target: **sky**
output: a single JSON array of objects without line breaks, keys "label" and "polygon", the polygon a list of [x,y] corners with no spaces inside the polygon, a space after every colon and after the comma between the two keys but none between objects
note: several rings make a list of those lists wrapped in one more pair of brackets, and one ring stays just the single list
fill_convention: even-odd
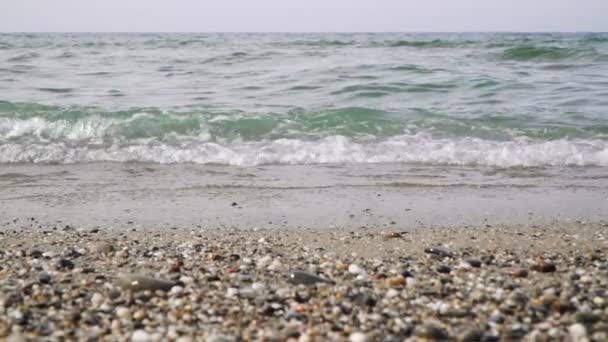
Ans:
[{"label": "sky", "polygon": [[0,32],[376,32],[425,31],[436,32],[497,31],[608,31],[608,0],[298,0],[97,0],[0,0]]}]

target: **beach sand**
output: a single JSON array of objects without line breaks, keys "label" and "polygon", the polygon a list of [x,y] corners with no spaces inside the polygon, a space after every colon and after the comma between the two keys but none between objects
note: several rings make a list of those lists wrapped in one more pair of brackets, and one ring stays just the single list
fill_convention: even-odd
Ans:
[{"label": "beach sand", "polygon": [[7,165],[0,176],[0,340],[215,341],[397,341],[422,339],[475,341],[518,340],[608,340],[607,190],[601,170],[571,170],[533,169],[481,171],[477,169],[408,167],[402,165],[300,166],[237,168],[214,166],[132,164],[105,164],[66,165]]},{"label": "beach sand", "polygon": [[[125,228],[121,231],[65,226],[40,227],[35,219],[4,223],[0,243],[0,337],[53,340],[216,341],[256,340],[348,341],[457,340],[469,341],[590,339],[600,341],[608,339],[608,259],[608,225],[585,224],[530,226],[493,226],[473,228],[401,228],[379,229],[370,227],[322,229],[208,229],[185,227],[170,229]],[[139,284],[132,284],[138,274],[170,282],[163,292],[140,278]],[[313,274],[332,281],[318,283]],[[300,270],[311,274],[297,274],[294,284],[293,272]]]}]

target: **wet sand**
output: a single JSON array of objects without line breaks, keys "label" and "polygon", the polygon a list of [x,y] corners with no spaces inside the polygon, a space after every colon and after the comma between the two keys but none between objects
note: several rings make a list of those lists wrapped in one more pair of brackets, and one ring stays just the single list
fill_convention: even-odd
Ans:
[{"label": "wet sand", "polygon": [[220,227],[289,229],[312,228],[354,228],[364,226],[377,228],[422,227],[451,227],[497,225],[541,225],[557,223],[608,222],[608,184],[604,169],[582,168],[481,169],[477,168],[407,166],[401,164],[289,166],[263,166],[251,168],[237,168],[221,166],[94,163],[75,165],[4,165],[0,171],[0,219],[27,218],[33,216],[44,225],[61,224],[120,229],[131,226],[163,229],[188,226],[208,228]]}]

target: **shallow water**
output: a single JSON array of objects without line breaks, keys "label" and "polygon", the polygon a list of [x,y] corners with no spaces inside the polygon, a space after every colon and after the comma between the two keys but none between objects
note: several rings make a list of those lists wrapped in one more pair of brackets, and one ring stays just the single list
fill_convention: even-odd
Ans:
[{"label": "shallow water", "polygon": [[608,34],[0,34],[0,163],[75,163],[109,161],[118,162],[192,163],[243,166],[287,164],[347,164],[394,163],[423,166],[459,166],[492,168],[608,166]]}]

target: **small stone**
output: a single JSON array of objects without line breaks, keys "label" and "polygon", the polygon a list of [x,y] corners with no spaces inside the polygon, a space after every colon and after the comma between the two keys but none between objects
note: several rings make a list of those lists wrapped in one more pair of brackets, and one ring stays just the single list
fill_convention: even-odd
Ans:
[{"label": "small stone", "polygon": [[526,269],[517,267],[511,267],[505,269],[505,273],[513,277],[518,278],[525,278],[528,276],[528,272]]},{"label": "small stone", "polygon": [[48,273],[44,272],[41,272],[38,278],[40,283],[43,284],[49,284],[51,281],[51,277]]},{"label": "small stone", "polygon": [[446,340],[449,336],[446,331],[442,328],[434,324],[430,323],[425,323],[427,324],[417,326],[415,330],[415,334],[417,337],[424,338],[432,340]]},{"label": "small stone", "polygon": [[403,236],[400,233],[396,232],[390,232],[384,235],[385,240],[386,239],[391,239],[400,238]]},{"label": "small stone", "polygon": [[482,264],[481,260],[475,259],[467,259],[466,262],[470,264],[472,267],[476,268],[480,268]]},{"label": "small stone", "polygon": [[239,289],[235,288],[228,288],[226,292],[226,297],[228,297],[229,298],[238,296],[239,292]]},{"label": "small stone", "polygon": [[483,331],[476,328],[472,328],[467,330],[466,330],[458,337],[458,341],[465,342],[470,342],[481,341],[483,337],[484,333]]},{"label": "small stone", "polygon": [[154,340],[152,336],[145,331],[140,329],[133,332],[131,339],[132,342],[151,342]]},{"label": "small stone", "polygon": [[135,320],[140,321],[144,319],[147,315],[145,311],[143,310],[139,310],[134,313],[133,314],[132,318]]},{"label": "small stone", "polygon": [[443,249],[435,247],[425,248],[424,251],[425,253],[441,257],[442,258],[451,258],[455,255],[453,253]]},{"label": "small stone", "polygon": [[174,341],[177,342],[194,342],[194,339],[192,337],[188,336],[182,336],[178,338]]},{"label": "small stone", "polygon": [[165,291],[169,291],[176,283],[168,281],[156,279],[154,278],[141,275],[122,275],[116,280],[119,286],[126,290],[130,290],[135,292],[148,290],[153,291],[160,290]]},{"label": "small stone", "polygon": [[184,290],[184,288],[180,286],[173,286],[169,292],[169,295],[172,296],[177,296],[181,294]]},{"label": "small stone", "polygon": [[394,287],[392,288],[398,287],[402,287],[406,286],[407,283],[405,278],[403,276],[399,275],[400,276],[391,277],[386,279],[386,285],[389,287]]},{"label": "small stone", "polygon": [[359,293],[354,299],[354,301],[357,305],[367,307],[373,307],[377,304],[377,300],[372,296],[366,293]]},{"label": "small stone", "polygon": [[66,269],[70,270],[74,269],[75,266],[73,262],[67,259],[59,259],[57,263],[57,269],[62,270],[66,270]]},{"label": "small stone", "polygon": [[107,242],[103,241],[98,243],[93,248],[96,253],[101,254],[109,254],[114,251],[114,249],[113,245]]},{"label": "small stone", "polygon": [[288,281],[296,285],[313,285],[319,283],[335,284],[332,280],[326,279],[309,272],[295,270],[297,271],[290,272]]},{"label": "small stone", "polygon": [[104,301],[104,296],[97,292],[93,294],[93,295],[91,298],[91,303],[94,309],[95,308],[99,308]]},{"label": "small stone", "polygon": [[399,296],[400,292],[399,291],[394,289],[395,288],[390,288],[386,293],[386,298],[393,298]]},{"label": "small stone", "polygon": [[451,268],[449,266],[445,265],[441,265],[437,268],[437,272],[440,273],[449,273],[451,272]]},{"label": "small stone", "polygon": [[22,334],[18,333],[14,333],[7,337],[6,342],[25,342],[27,341],[25,337]]},{"label": "small stone", "polygon": [[349,342],[366,342],[368,341],[368,337],[363,333],[359,332],[354,332],[350,334],[349,338]]},{"label": "small stone", "polygon": [[590,312],[580,312],[575,315],[575,320],[577,323],[581,323],[587,325],[592,325],[600,321],[601,317],[600,316]]},{"label": "small stone", "polygon": [[117,307],[116,310],[116,316],[121,319],[125,319],[125,320],[132,316],[129,309],[125,307]]},{"label": "small stone", "polygon": [[605,299],[601,297],[597,297],[597,296],[593,298],[593,302],[596,306],[601,307],[603,307],[605,304]]},{"label": "small stone", "polygon": [[366,272],[362,269],[362,268],[355,264],[350,264],[348,268],[348,272],[352,274],[356,274],[358,275]]},{"label": "small stone", "polygon": [[262,292],[266,289],[266,285],[263,283],[259,282],[256,282],[252,283],[251,287],[254,291],[258,292]]},{"label": "small stone", "polygon": [[555,272],[556,268],[555,264],[552,263],[544,260],[540,260],[535,264],[531,266],[531,269],[538,272],[545,273]]},{"label": "small stone", "polygon": [[573,304],[566,300],[555,300],[552,305],[552,309],[556,312],[563,314],[570,311],[575,311],[576,309]]},{"label": "small stone", "polygon": [[577,323],[570,326],[569,325],[568,331],[572,341],[579,342],[588,341],[587,331],[584,325],[580,323]]}]

